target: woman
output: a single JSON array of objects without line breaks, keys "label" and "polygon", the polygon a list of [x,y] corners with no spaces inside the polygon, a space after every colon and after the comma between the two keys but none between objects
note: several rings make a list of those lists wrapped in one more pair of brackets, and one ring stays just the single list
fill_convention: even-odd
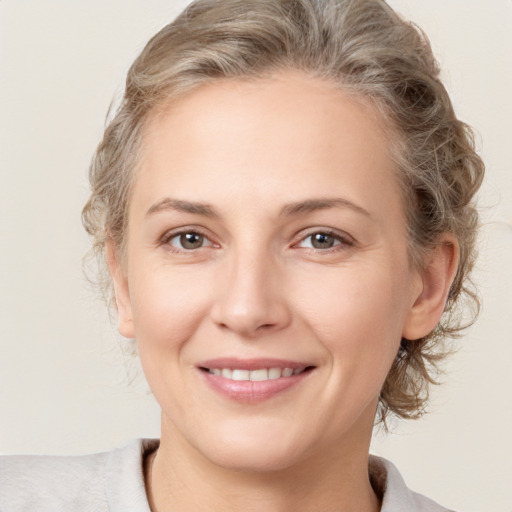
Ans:
[{"label": "woman", "polygon": [[98,148],[91,169],[92,196],[84,209],[84,223],[105,263],[122,335],[136,340],[146,378],[162,410],[161,442],[143,441],[112,453],[73,458],[6,458],[2,463],[1,510],[284,510],[438,511],[446,509],[408,490],[392,463],[367,455],[374,422],[393,414],[409,419],[420,415],[442,351],[442,340],[460,331],[457,312],[462,299],[476,300],[467,285],[473,263],[477,216],[472,200],[482,180],[484,166],[474,150],[470,130],[455,117],[426,38],[379,0],[242,0],[198,0],[150,41],[128,73],[124,100]]}]

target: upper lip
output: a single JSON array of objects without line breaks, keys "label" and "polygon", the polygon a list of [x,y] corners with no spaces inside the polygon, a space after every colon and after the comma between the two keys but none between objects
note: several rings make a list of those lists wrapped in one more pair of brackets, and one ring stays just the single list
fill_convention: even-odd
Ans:
[{"label": "upper lip", "polygon": [[303,368],[314,366],[310,363],[279,359],[269,358],[256,358],[252,359],[230,358],[217,358],[204,361],[198,364],[198,367],[202,368],[213,369],[217,368],[222,369],[222,368],[235,370],[234,369],[254,370],[266,368],[278,368],[282,369],[286,368],[297,369],[305,369]]}]

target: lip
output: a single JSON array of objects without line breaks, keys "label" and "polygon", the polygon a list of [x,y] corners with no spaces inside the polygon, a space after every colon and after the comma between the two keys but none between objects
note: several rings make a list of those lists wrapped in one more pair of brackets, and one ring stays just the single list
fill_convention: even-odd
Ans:
[{"label": "lip", "polygon": [[[243,403],[258,403],[272,398],[296,386],[309,376],[314,368],[312,364],[294,361],[267,358],[249,359],[227,358],[219,358],[201,362],[197,367],[202,377],[213,391],[231,400]],[[299,369],[306,368],[306,370],[298,374],[287,377],[263,381],[235,381],[222,376],[209,373],[204,369],[213,369],[216,368],[254,370],[264,368],[286,368]]]},{"label": "lip", "polygon": [[210,369],[219,368],[235,369],[254,370],[264,368],[278,368],[282,369],[287,368],[297,369],[314,366],[308,362],[300,362],[288,360],[268,358],[256,358],[252,359],[232,358],[216,358],[199,363],[197,366],[201,368],[206,368]]}]

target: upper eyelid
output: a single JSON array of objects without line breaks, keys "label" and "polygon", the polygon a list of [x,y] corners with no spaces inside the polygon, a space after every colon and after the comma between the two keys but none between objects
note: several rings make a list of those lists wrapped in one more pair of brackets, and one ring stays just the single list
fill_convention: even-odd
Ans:
[{"label": "upper eyelid", "polygon": [[356,240],[349,234],[345,232],[330,228],[323,228],[313,228],[299,232],[295,238],[294,245],[298,243],[315,234],[321,233],[329,235],[334,237],[338,239],[342,242],[354,244],[356,243]]},{"label": "upper eyelid", "polygon": [[[354,245],[356,241],[353,236],[344,231],[340,231],[336,229],[324,227],[315,227],[313,228],[307,228],[300,231],[293,237],[292,246],[296,245],[300,242],[318,233],[322,233],[330,235],[338,239],[343,243]],[[162,243],[168,243],[171,239],[183,234],[190,233],[196,233],[206,238],[212,245],[221,244],[215,241],[213,236],[207,230],[195,225],[190,226],[183,226],[171,229],[165,232],[158,240]]]},{"label": "upper eyelid", "polygon": [[213,243],[212,237],[203,229],[197,226],[185,226],[183,227],[175,228],[167,230],[160,238],[161,241],[166,242],[177,236],[189,233],[196,233],[203,236],[209,240]]}]

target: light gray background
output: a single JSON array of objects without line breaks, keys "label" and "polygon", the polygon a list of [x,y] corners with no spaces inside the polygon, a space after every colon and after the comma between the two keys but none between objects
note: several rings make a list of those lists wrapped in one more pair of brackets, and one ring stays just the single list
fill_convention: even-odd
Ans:
[{"label": "light gray background", "polygon": [[[1,334],[0,383],[0,453],[80,453],[108,449],[137,436],[159,436],[159,410],[140,379],[129,385],[130,376],[136,371],[137,361],[121,354],[121,342],[101,305],[82,276],[81,260],[89,245],[80,223],[80,210],[88,195],[86,175],[89,160],[102,132],[104,117],[113,95],[121,92],[125,71],[151,34],[168,22],[187,2],[183,0],[0,0],[0,330]],[[421,421],[397,425],[392,436],[378,435],[372,450],[393,460],[403,472],[409,485],[450,507],[467,512],[487,511],[511,512],[512,448],[511,433],[512,337],[508,323],[512,315],[512,176],[509,153],[512,143],[512,0],[391,0],[391,5],[425,29],[440,61],[459,116],[479,129],[479,147],[489,170],[480,199],[484,220],[477,277],[485,303],[479,322],[460,343],[460,352],[448,363],[445,384],[433,392],[431,414]]]}]

